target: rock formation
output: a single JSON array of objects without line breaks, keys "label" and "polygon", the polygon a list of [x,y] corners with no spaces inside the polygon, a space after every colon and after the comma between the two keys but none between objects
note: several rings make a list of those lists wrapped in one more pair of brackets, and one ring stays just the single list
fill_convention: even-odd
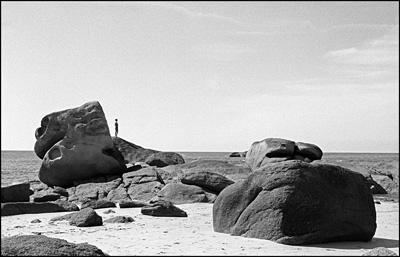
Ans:
[{"label": "rock formation", "polygon": [[370,241],[376,232],[376,213],[373,199],[363,175],[338,166],[326,164],[312,164],[297,160],[280,162],[267,164],[256,170],[245,179],[227,187],[219,194],[213,206],[213,227],[216,232],[228,233],[232,235],[271,240],[279,243],[295,245],[313,244],[340,241]]},{"label": "rock formation", "polygon": [[84,208],[74,213],[68,214],[61,216],[55,217],[50,220],[50,223],[52,223],[63,220],[68,220],[70,225],[81,227],[99,226],[103,225],[103,221],[101,216],[100,216],[91,208]]},{"label": "rock formation", "polygon": [[151,155],[161,151],[151,149],[147,149],[138,145],[136,145],[123,139],[119,137],[112,137],[115,146],[123,156],[126,163],[129,163],[134,164],[138,162],[145,162],[147,158]]},{"label": "rock formation", "polygon": [[155,216],[176,217],[187,217],[187,213],[170,202],[168,201],[160,200],[156,200],[158,201],[151,201],[149,206],[142,207],[141,212],[142,214],[146,215]]},{"label": "rock formation", "polygon": [[30,198],[30,187],[29,183],[21,183],[17,184],[1,187],[1,202],[29,202]]},{"label": "rock formation", "polygon": [[115,147],[111,137],[105,116],[101,106],[99,102],[93,101],[85,104],[79,107],[51,113],[45,116],[41,122],[41,126],[36,130],[35,135],[37,140],[35,144],[34,150],[38,157],[43,159],[39,172],[39,179],[43,182],[50,186],[58,186],[67,187],[72,185],[72,181],[90,178],[100,175],[113,174],[122,174],[126,169],[123,156]]},{"label": "rock formation", "polygon": [[151,166],[162,167],[179,164],[185,163],[184,159],[180,154],[172,152],[156,152],[158,153],[154,153],[147,158],[145,162]]},{"label": "rock formation", "polygon": [[300,142],[294,143],[296,142],[290,140],[278,138],[266,138],[266,139],[259,141],[254,142],[249,149],[246,154],[246,162],[252,170],[254,170],[266,164],[271,163],[285,161],[293,159],[298,159],[303,161],[310,162],[321,159],[323,154],[320,148],[313,144]]},{"label": "rock formation", "polygon": [[63,239],[53,238],[41,235],[17,235],[19,236],[6,237],[2,238],[1,243],[1,256],[108,256],[95,246],[91,245],[87,243],[81,243],[79,244],[71,243]]}]

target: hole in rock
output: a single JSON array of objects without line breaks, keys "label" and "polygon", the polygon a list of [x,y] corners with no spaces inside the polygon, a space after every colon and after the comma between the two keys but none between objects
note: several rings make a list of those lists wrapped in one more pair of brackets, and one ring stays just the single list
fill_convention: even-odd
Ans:
[{"label": "hole in rock", "polygon": [[61,157],[62,153],[61,155],[61,152],[59,148],[54,148],[50,150],[49,155],[49,159],[52,160],[57,159],[55,158]]}]

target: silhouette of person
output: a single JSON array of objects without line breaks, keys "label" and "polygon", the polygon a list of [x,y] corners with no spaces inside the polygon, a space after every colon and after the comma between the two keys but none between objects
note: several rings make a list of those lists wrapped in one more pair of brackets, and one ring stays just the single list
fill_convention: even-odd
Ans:
[{"label": "silhouette of person", "polygon": [[115,137],[117,137],[118,133],[118,119],[115,119]]}]

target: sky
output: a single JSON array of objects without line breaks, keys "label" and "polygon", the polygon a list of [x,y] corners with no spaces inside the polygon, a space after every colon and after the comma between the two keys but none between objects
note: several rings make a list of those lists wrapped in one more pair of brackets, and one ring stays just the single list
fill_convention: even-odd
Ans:
[{"label": "sky", "polygon": [[204,1],[178,2],[46,2],[1,1],[1,150],[32,150],[36,141],[35,131],[44,116],[53,112],[78,107],[88,102],[98,101],[103,108],[111,134],[114,135],[114,119],[119,121],[119,137],[143,147],[163,151],[231,152],[248,150],[253,142],[269,138],[281,138],[315,144],[324,152],[399,152],[399,1],[359,2],[241,2]]}]

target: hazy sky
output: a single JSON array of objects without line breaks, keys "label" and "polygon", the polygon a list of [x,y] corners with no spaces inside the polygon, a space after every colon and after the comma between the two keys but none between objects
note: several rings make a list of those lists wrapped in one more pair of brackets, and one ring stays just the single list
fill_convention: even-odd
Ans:
[{"label": "hazy sky", "polygon": [[1,1],[1,150],[32,150],[36,140],[34,134],[43,117],[52,112],[78,107],[89,101],[99,101],[103,108],[112,136],[114,132],[114,119],[119,118],[119,137],[144,147],[164,151],[245,151],[256,141],[271,137],[275,137],[316,144],[325,152],[399,152],[399,2],[163,2],[13,2]]}]

